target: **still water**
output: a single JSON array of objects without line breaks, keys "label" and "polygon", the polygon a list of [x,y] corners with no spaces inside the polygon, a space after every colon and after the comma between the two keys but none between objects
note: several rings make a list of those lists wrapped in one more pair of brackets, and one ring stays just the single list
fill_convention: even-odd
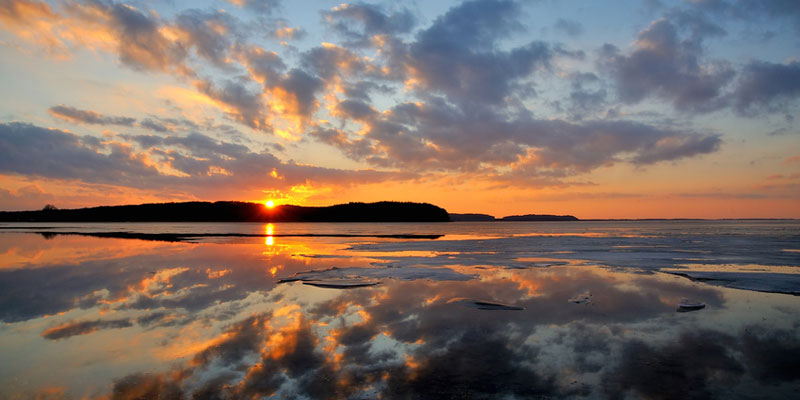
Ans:
[{"label": "still water", "polygon": [[[407,224],[0,224],[0,398],[344,398],[787,398],[800,396],[800,297],[800,255],[800,223],[796,221],[684,221],[531,223],[517,222]],[[185,234],[178,242],[114,238],[112,232]],[[687,298],[706,306],[700,310],[679,309],[677,304]],[[378,235],[443,235],[436,239],[385,238]]]}]

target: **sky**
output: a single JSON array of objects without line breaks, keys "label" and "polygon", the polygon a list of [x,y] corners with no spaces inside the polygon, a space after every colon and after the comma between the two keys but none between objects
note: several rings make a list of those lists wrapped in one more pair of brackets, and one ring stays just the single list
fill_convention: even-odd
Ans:
[{"label": "sky", "polygon": [[800,61],[800,2],[789,0],[512,1],[508,0],[458,1],[354,2],[267,0],[192,1],[0,0],[0,210],[41,209],[46,203],[65,208],[150,202],[237,200],[312,205],[389,200],[433,203],[457,213],[475,212],[500,216],[529,213],[569,214],[585,218],[800,218]]}]

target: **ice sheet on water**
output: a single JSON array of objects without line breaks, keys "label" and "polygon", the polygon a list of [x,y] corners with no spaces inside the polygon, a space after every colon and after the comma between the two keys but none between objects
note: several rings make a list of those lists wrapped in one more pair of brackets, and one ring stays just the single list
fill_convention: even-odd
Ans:
[{"label": "ice sheet on water", "polygon": [[[574,264],[595,264],[631,270],[654,271],[682,268],[691,262],[722,266],[737,264],[759,265],[765,269],[761,272],[693,272],[682,273],[684,276],[736,288],[761,291],[800,294],[800,275],[789,276],[782,271],[777,274],[773,269],[777,266],[800,271],[800,259],[795,252],[785,250],[797,248],[800,237],[784,230],[749,232],[745,230],[712,223],[705,223],[718,229],[705,229],[702,222],[699,227],[687,228],[676,232],[656,233],[645,236],[628,235],[593,237],[563,235],[559,236],[522,236],[468,240],[447,240],[447,236],[442,239],[431,241],[365,243],[354,244],[349,250],[359,252],[380,252],[386,264],[441,266],[457,264],[467,266],[496,266],[515,269],[558,265],[555,260]],[[423,257],[404,256],[414,251],[429,252],[432,256]]]},{"label": "ice sheet on water", "polygon": [[485,300],[465,298],[454,298],[448,301],[449,304],[457,303],[466,307],[474,308],[482,310],[490,310],[495,311],[500,310],[517,311],[524,310],[524,308],[516,306],[503,304],[492,300]]},{"label": "ice sheet on water", "polygon": [[660,270],[662,272],[685,277],[695,281],[700,281],[709,284],[718,285],[732,288],[750,290],[763,292],[782,293],[800,295],[800,274],[794,273],[790,273],[770,272],[768,268],[763,272],[725,271],[721,270],[715,271],[686,269],[671,268]]},{"label": "ice sheet on water", "polygon": [[380,284],[380,281],[359,279],[328,279],[326,280],[313,280],[303,281],[303,284],[324,288],[345,289],[374,286]]}]

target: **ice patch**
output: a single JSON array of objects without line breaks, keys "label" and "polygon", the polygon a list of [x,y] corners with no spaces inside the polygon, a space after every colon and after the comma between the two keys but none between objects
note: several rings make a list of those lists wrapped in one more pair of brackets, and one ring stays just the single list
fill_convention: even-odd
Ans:
[{"label": "ice patch", "polygon": [[[404,265],[448,266],[452,265],[473,266],[496,266],[511,269],[537,268],[557,265],[556,262],[575,264],[589,264],[644,271],[662,271],[675,273],[695,279],[736,288],[768,292],[800,294],[800,277],[788,275],[800,271],[800,259],[797,255],[799,237],[795,225],[780,231],[750,226],[744,223],[713,222],[653,223],[658,229],[648,228],[652,234],[640,234],[648,229],[625,229],[615,232],[610,231],[598,237],[586,237],[577,234],[529,236],[524,235],[482,240],[448,240],[448,237],[432,241],[378,242],[353,244],[348,250],[365,254],[380,253],[387,264]],[[761,275],[753,273],[732,275],[728,271],[687,275],[683,267],[690,263],[712,265],[726,268],[731,264],[754,265],[769,269]],[[434,253],[426,257],[410,256],[412,251]],[[630,226],[652,227],[646,223],[637,223]],[[475,253],[475,249],[492,254]],[[782,267],[780,271],[773,270],[777,266]]]},{"label": "ice patch", "polygon": [[482,310],[511,310],[515,311],[524,310],[524,308],[516,306],[502,304],[494,301],[481,300],[464,298],[454,298],[450,300],[449,299],[448,304],[457,303],[466,307],[474,308]]},{"label": "ice patch", "polygon": [[699,301],[691,299],[685,298],[680,301],[678,305],[677,312],[688,312],[700,310],[705,308],[705,304]]},{"label": "ice patch", "polygon": [[733,288],[756,291],[800,295],[800,269],[791,266],[717,265],[712,266],[704,265],[694,265],[681,268],[664,268],[659,271],[666,273],[684,277],[696,281]]},{"label": "ice patch", "polygon": [[303,281],[303,284],[324,288],[344,289],[364,287],[372,286],[380,284],[380,281],[353,279],[331,279],[329,280],[313,280]]}]

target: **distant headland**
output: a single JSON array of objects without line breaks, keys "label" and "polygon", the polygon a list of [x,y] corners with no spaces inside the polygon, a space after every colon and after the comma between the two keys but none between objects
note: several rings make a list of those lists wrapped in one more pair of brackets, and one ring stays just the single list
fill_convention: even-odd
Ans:
[{"label": "distant headland", "polygon": [[471,221],[475,222],[486,221],[579,221],[579,218],[570,215],[531,214],[506,216],[498,219],[491,215],[486,214],[466,213],[468,214],[449,213],[451,221]]},{"label": "distant headland", "polygon": [[41,210],[0,212],[0,221],[7,222],[446,222],[451,221],[448,212],[442,208],[428,203],[397,202],[351,203],[320,207],[313,207],[290,205],[280,205],[270,208],[261,203],[226,201],[198,202],[160,203],[134,205],[108,206],[74,209],[58,209],[49,205]]}]

